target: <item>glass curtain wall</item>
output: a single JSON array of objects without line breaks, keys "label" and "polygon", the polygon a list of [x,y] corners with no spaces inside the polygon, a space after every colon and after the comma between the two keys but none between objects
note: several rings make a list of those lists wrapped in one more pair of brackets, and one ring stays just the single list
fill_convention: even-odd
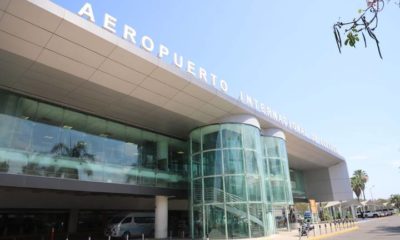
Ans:
[{"label": "glass curtain wall", "polygon": [[135,184],[139,185],[169,188],[187,188],[187,181],[186,142],[97,117],[28,98],[4,91],[0,91],[0,172],[41,176],[113,183]]},{"label": "glass curtain wall", "polygon": [[191,173],[190,177],[191,191],[191,220],[192,234],[194,238],[230,239],[262,237],[269,234],[267,227],[265,213],[268,209],[267,197],[265,193],[263,164],[261,154],[260,130],[252,125],[227,123],[207,126],[193,130],[190,136],[191,150]]},{"label": "glass curtain wall", "polygon": [[293,195],[293,198],[297,199],[297,201],[299,200],[303,200],[303,202],[307,198],[305,193],[304,176],[303,171],[292,169],[290,169],[290,173],[291,187]]},{"label": "glass curtain wall", "polygon": [[275,220],[275,227],[279,229],[288,227],[288,207],[293,204],[293,198],[292,194],[289,170],[286,148],[286,143],[284,139],[278,137],[262,136],[262,141],[264,161],[266,174],[267,176],[265,185],[269,188],[271,194],[272,212],[272,216]]}]

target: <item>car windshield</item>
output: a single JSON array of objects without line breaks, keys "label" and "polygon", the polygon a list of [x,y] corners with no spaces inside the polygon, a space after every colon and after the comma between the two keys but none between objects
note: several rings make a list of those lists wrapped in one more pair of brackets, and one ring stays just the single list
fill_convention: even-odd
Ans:
[{"label": "car windshield", "polygon": [[115,217],[114,217],[108,222],[113,224],[120,223],[124,218],[124,216],[117,216]]}]

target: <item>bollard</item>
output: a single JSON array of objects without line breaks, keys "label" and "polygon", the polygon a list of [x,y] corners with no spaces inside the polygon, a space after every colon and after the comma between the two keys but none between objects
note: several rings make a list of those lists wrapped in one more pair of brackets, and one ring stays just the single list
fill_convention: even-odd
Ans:
[{"label": "bollard", "polygon": [[69,240],[68,234],[66,237],[66,240]]},{"label": "bollard", "polygon": [[88,239],[89,240],[91,240],[91,236],[89,234]]},{"label": "bollard", "polygon": [[53,226],[51,229],[51,233],[50,240],[54,240],[55,230]]},{"label": "bollard", "polygon": [[330,231],[332,234],[332,222],[330,222]]},{"label": "bollard", "polygon": [[111,235],[108,235],[108,240],[111,240]]},{"label": "bollard", "polygon": [[325,234],[327,234],[327,224],[326,223],[324,224],[325,228]]},{"label": "bollard", "polygon": [[316,236],[315,233],[315,226],[313,229],[313,233],[314,237]]},{"label": "bollard", "polygon": [[146,239],[145,238],[144,233],[142,233],[142,240]]},{"label": "bollard", "polygon": [[169,234],[170,237],[168,238],[172,239],[172,231],[170,231],[170,236]]},{"label": "bollard", "polygon": [[321,225],[319,225],[319,235],[321,235]]}]

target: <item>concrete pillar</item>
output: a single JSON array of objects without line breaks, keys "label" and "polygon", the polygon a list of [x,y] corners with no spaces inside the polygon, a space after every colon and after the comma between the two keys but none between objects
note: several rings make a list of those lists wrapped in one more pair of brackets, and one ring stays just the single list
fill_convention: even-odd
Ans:
[{"label": "concrete pillar", "polygon": [[357,218],[357,213],[354,205],[352,203],[351,208],[351,210],[353,218]]},{"label": "concrete pillar", "polygon": [[71,209],[69,213],[68,224],[68,233],[76,233],[77,231],[78,220],[79,214],[79,210],[77,209]]},{"label": "concrete pillar", "polygon": [[156,196],[155,201],[155,237],[156,239],[160,239],[167,238],[168,236],[168,197],[164,196]]},{"label": "concrete pillar", "polygon": [[168,170],[168,141],[166,140],[161,140],[157,142],[157,163],[158,169],[163,170]]}]

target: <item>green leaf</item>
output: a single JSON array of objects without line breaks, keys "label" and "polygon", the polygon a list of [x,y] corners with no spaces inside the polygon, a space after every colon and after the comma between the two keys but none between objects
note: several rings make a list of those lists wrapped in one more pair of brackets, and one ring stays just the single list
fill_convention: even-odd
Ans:
[{"label": "green leaf", "polygon": [[358,9],[358,13],[361,14],[363,11],[363,9]]}]

